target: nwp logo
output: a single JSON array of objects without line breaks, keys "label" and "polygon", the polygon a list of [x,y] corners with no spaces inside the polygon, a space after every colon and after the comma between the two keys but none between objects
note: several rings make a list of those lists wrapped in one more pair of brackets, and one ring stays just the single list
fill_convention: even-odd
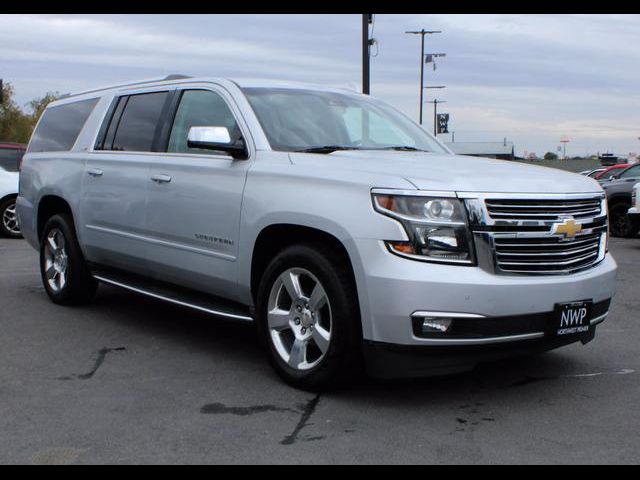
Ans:
[{"label": "nwp logo", "polygon": [[582,325],[584,320],[587,315],[587,307],[583,307],[578,309],[569,309],[562,312],[561,318],[560,327],[568,327]]}]

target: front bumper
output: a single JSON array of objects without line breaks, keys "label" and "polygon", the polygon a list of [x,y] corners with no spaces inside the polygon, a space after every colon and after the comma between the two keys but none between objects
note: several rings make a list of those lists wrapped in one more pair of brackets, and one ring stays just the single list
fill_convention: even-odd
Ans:
[{"label": "front bumper", "polygon": [[532,355],[580,341],[585,344],[591,341],[595,336],[596,327],[592,327],[588,333],[564,337],[545,337],[533,340],[511,342],[494,345],[460,346],[451,346],[446,348],[423,346],[405,346],[375,342],[364,342],[363,347],[363,353],[367,372],[370,376],[380,378],[412,378],[453,374],[472,370],[478,363],[516,357]]},{"label": "front bumper", "polygon": [[[588,300],[598,304],[614,297],[617,266],[610,254],[603,261],[587,270],[567,275],[495,275],[476,267],[441,265],[401,258],[387,251],[383,244],[374,240],[360,240],[357,247],[365,271],[357,281],[363,319],[363,336],[365,341],[403,346],[438,347],[441,351],[446,347],[510,343],[519,344],[543,339],[544,329],[534,322],[529,330],[526,323],[514,320],[529,316],[540,317],[551,314],[557,304]],[[470,338],[459,337],[454,339],[420,338],[414,332],[411,315],[416,311],[455,312],[486,320],[491,327],[485,332],[476,330]],[[607,314],[606,310],[597,316],[601,322]],[[525,338],[518,335],[535,334]]]}]

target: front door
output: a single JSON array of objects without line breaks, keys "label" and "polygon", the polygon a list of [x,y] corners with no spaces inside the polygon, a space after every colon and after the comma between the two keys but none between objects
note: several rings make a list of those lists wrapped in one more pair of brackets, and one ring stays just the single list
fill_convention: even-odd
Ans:
[{"label": "front door", "polygon": [[149,252],[151,266],[157,279],[215,294],[223,294],[236,284],[240,216],[246,173],[252,160],[235,160],[225,152],[188,148],[187,143],[188,130],[193,126],[222,126],[228,129],[233,140],[242,135],[230,98],[222,91],[190,89],[179,92],[180,98],[168,136],[166,154],[154,158],[149,166],[151,182],[148,190],[146,230],[156,240]]}]

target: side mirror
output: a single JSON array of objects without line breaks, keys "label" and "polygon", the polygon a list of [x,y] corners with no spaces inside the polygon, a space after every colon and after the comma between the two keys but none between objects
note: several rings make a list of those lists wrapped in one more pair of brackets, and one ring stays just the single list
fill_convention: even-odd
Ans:
[{"label": "side mirror", "polygon": [[243,139],[241,138],[233,144],[227,127],[205,126],[195,126],[190,128],[188,133],[187,144],[188,148],[196,148],[228,152],[234,159],[248,159],[248,153]]}]

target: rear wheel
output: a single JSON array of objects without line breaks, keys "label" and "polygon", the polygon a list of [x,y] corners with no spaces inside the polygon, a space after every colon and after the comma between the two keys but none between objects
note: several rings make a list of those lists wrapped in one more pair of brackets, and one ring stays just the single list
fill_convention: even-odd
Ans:
[{"label": "rear wheel", "polygon": [[40,252],[41,275],[44,287],[48,295],[55,304],[70,305],[84,303],[93,299],[98,285],[96,280],[90,274],[78,243],[71,216],[64,214],[54,216],[47,221],[43,230]]},{"label": "rear wheel", "polygon": [[319,245],[296,245],[284,250],[274,258],[267,268],[261,281],[257,298],[257,325],[259,334],[269,354],[270,360],[275,369],[284,380],[295,386],[316,391],[338,383],[360,370],[360,339],[358,302],[351,272],[333,251]]},{"label": "rear wheel", "polygon": [[0,203],[0,234],[5,237],[12,238],[21,238],[21,232],[16,211],[16,198],[9,198]]},{"label": "rear wheel", "polygon": [[610,230],[612,236],[629,238],[630,237],[634,237],[640,229],[640,225],[632,220],[627,214],[630,207],[630,205],[626,203],[615,203],[610,209],[609,218],[610,216]]}]

